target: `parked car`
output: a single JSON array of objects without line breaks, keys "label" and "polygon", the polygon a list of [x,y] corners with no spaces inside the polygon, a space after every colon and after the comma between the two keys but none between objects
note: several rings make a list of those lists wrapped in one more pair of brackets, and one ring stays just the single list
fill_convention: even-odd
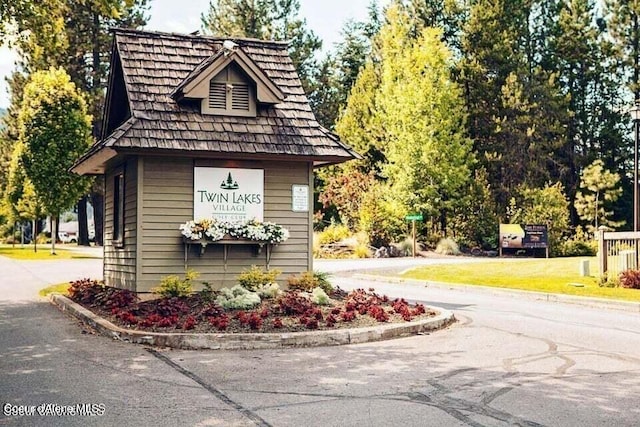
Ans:
[{"label": "parked car", "polygon": [[77,238],[76,234],[67,232],[65,231],[59,231],[58,236],[59,240],[63,243],[77,243]]}]

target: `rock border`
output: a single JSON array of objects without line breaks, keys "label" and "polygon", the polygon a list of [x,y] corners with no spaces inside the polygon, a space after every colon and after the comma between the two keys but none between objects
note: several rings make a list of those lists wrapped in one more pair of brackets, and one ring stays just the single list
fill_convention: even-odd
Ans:
[{"label": "rock border", "polygon": [[225,350],[274,349],[303,347],[329,346],[362,343],[398,338],[436,330],[446,327],[455,321],[454,313],[438,307],[426,307],[439,313],[434,317],[418,321],[359,328],[327,330],[303,332],[273,333],[165,333],[123,329],[117,326],[64,296],[59,294],[51,294],[48,300],[62,311],[68,313],[91,327],[102,335],[121,341],[153,346],[195,350],[200,349]]}]

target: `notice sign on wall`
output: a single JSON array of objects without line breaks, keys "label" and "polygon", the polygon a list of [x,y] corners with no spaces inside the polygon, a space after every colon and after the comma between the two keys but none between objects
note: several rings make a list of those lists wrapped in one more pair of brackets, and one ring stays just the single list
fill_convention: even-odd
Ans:
[{"label": "notice sign on wall", "polygon": [[194,219],[212,218],[230,222],[244,221],[254,219],[263,221],[264,211],[264,171],[259,169],[218,168],[207,167],[194,167]]},{"label": "notice sign on wall", "polygon": [[531,225],[509,224],[500,224],[499,232],[500,236],[500,242],[501,248],[532,249],[548,247],[548,234],[546,225]]},{"label": "notice sign on wall", "polygon": [[309,212],[309,185],[292,185],[292,212]]}]

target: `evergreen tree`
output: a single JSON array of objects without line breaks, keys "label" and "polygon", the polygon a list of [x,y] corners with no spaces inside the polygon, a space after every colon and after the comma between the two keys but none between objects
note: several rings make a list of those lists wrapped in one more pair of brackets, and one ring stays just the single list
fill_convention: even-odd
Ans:
[{"label": "evergreen tree", "polygon": [[587,228],[591,233],[595,233],[599,226],[618,227],[622,225],[622,223],[612,220],[613,212],[610,208],[612,203],[616,201],[621,194],[622,190],[619,186],[620,176],[605,169],[603,161],[599,159],[593,162],[582,171],[581,178],[580,188],[576,198],[575,207],[581,219],[588,223]]},{"label": "evergreen tree", "polygon": [[314,84],[317,67],[316,53],[322,46],[322,42],[315,33],[306,27],[306,20],[298,16],[300,8],[299,0],[211,0],[208,11],[201,15],[202,26],[204,31],[215,36],[224,37],[245,37],[270,40],[286,40],[290,42],[289,53],[307,94],[312,93],[315,88]]}]

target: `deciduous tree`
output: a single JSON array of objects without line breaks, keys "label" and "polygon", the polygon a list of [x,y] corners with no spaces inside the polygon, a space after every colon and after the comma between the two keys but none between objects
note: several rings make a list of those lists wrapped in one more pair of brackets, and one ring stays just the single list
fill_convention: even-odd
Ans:
[{"label": "deciduous tree", "polygon": [[25,88],[22,106],[19,117],[19,142],[25,145],[22,160],[26,176],[30,179],[46,213],[52,216],[52,253],[55,254],[55,242],[57,234],[56,218],[65,210],[73,206],[80,196],[87,191],[89,182],[86,178],[76,176],[68,171],[78,157],[88,149],[91,143],[91,118],[87,113],[86,102],[63,68],[52,68],[47,71],[34,72]]}]

